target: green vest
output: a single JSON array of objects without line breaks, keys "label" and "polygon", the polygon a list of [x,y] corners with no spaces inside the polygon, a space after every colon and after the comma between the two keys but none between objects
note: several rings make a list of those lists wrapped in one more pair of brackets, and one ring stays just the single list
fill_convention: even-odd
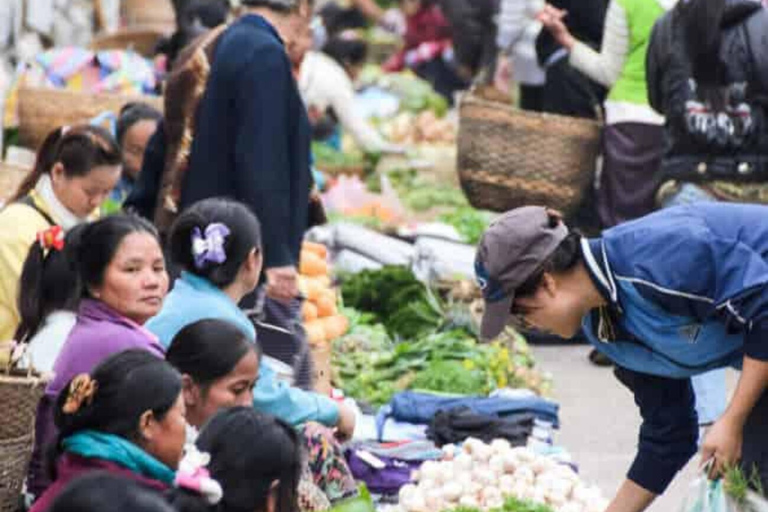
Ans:
[{"label": "green vest", "polygon": [[621,5],[625,12],[629,29],[629,50],[626,62],[618,80],[612,88],[608,97],[609,100],[643,105],[648,105],[645,63],[652,30],[655,22],[666,12],[657,0],[615,0]]}]

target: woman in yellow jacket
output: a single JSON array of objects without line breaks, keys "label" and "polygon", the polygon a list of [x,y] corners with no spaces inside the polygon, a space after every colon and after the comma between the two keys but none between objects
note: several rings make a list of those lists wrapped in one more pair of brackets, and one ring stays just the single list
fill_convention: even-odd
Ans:
[{"label": "woman in yellow jacket", "polygon": [[55,225],[62,227],[62,233],[80,223],[95,218],[101,205],[111,192],[121,175],[121,156],[118,146],[108,132],[100,128],[91,126],[61,127],[48,135],[38,153],[35,167],[22,183],[14,197],[0,212],[0,341],[11,340],[19,322],[17,303],[19,286],[22,267],[31,245],[36,240],[37,234]]}]

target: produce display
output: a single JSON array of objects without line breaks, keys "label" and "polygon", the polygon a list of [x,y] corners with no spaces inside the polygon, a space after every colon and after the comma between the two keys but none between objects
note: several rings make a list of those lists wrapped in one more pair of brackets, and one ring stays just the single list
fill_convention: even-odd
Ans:
[{"label": "produce display", "polygon": [[427,287],[417,280],[408,268],[391,266],[377,271],[365,271],[355,275],[347,276],[343,279],[341,288],[344,305],[371,314],[374,321],[383,324],[390,335],[397,339],[411,339],[436,330],[441,325],[443,318],[440,307],[436,298]]},{"label": "produce display", "polygon": [[558,462],[550,457],[536,454],[533,450],[523,447],[512,448],[508,441],[499,439],[487,444],[479,440],[471,438],[465,441],[461,449],[451,445],[444,446],[444,460],[425,462],[416,473],[414,483],[404,486],[399,492],[399,505],[388,512],[478,511],[603,512],[608,504],[599,489],[585,485],[570,466]]},{"label": "produce display", "polygon": [[360,81],[364,84],[379,87],[397,96],[400,100],[401,111],[417,114],[429,110],[439,118],[445,117],[449,109],[449,105],[446,99],[434,91],[430,84],[409,71],[397,73],[385,73],[377,66],[366,66],[362,72]]},{"label": "produce display", "polygon": [[327,259],[327,250],[325,246],[309,242],[304,242],[302,248],[299,269],[299,287],[301,292],[306,299],[302,307],[302,316],[309,345],[320,346],[326,344],[344,335],[349,327],[349,322],[346,316],[339,313],[337,306],[337,295],[331,286],[331,281]]},{"label": "produce display", "polygon": [[404,112],[392,119],[381,123],[380,130],[384,136],[392,142],[398,144],[419,144],[423,143],[442,144],[456,144],[457,130],[456,124],[447,118],[439,119],[431,109],[415,114],[408,112]]},{"label": "produce display", "polygon": [[404,267],[385,267],[381,269],[344,277],[342,285],[342,300],[349,309],[343,312],[350,318],[351,328],[348,334],[333,343],[333,383],[348,395],[376,406],[389,402],[395,393],[409,389],[469,395],[485,395],[500,387],[525,387],[543,395],[548,390],[548,380],[536,371],[527,343],[517,333],[510,331],[493,344],[482,344],[478,342],[468,305],[444,301],[420,282]]}]

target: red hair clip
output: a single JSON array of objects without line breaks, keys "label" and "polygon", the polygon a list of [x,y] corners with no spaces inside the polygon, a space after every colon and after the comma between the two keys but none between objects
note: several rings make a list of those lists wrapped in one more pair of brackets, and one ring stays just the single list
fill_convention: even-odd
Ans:
[{"label": "red hair clip", "polygon": [[46,230],[42,231],[37,234],[37,241],[44,250],[54,249],[60,251],[64,249],[64,232],[61,226],[55,225]]}]

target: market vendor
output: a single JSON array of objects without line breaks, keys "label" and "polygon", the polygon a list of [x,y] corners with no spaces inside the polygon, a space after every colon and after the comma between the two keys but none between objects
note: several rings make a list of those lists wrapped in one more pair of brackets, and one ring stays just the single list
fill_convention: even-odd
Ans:
[{"label": "market vendor", "polygon": [[[325,45],[322,52],[308,51],[303,56],[298,79],[299,89],[308,111],[313,130],[313,139],[326,141],[340,138],[339,128],[342,128],[352,136],[358,146],[364,151],[370,153],[386,152],[393,153],[402,152],[402,148],[388,143],[356,108],[354,81],[358,78],[367,57],[367,44],[352,32],[345,32],[330,39]],[[311,40],[308,29],[304,37]]]},{"label": "market vendor", "polygon": [[484,338],[495,338],[511,319],[570,339],[581,327],[593,346],[616,362],[615,376],[633,392],[642,417],[637,455],[607,512],[638,512],[647,508],[697,450],[697,416],[690,377],[718,367],[741,366],[740,382],[726,411],[707,434],[701,446],[702,462],[713,460],[710,477],[721,475],[727,466],[739,462],[750,471],[756,466],[764,486],[768,483],[768,451],[765,427],[768,420],[768,343],[765,339],[768,329],[768,210],[764,206],[700,203],[693,206],[670,208],[605,231],[601,238],[585,239],[566,227],[558,213],[532,205],[507,212],[486,231],[477,251],[476,272],[487,303],[481,330]]}]

